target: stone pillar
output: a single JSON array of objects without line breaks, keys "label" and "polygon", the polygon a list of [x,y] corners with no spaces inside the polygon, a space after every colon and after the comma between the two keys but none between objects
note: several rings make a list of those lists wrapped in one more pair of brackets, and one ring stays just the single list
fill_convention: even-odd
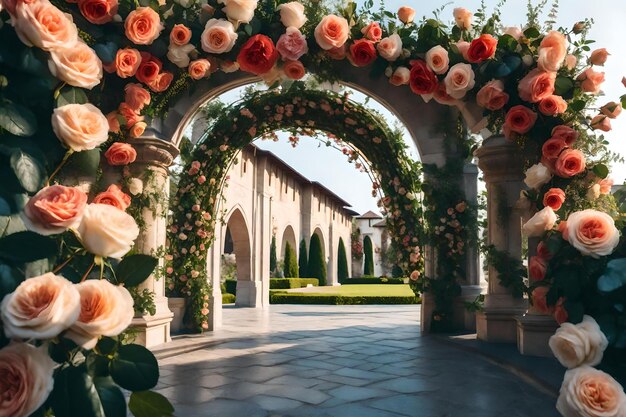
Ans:
[{"label": "stone pillar", "polygon": [[[476,152],[487,188],[488,243],[493,245],[499,250],[507,251],[513,257],[521,258],[521,215],[515,204],[523,187],[523,177],[522,158],[517,145],[500,136],[492,136],[484,141],[482,146]],[[490,342],[515,343],[517,339],[517,324],[514,318],[526,311],[527,303],[526,299],[516,299],[511,295],[511,291],[500,284],[497,271],[491,265],[488,270],[488,293],[485,298],[484,311],[476,314],[478,339]],[[501,212],[509,212],[507,219],[498,219]]]},{"label": "stone pillar", "polygon": [[[139,253],[152,254],[160,248],[165,248],[166,242],[166,217],[169,193],[169,179],[168,168],[178,154],[178,150],[176,146],[159,138],[155,132],[148,129],[142,136],[129,142],[137,152],[137,157],[135,162],[129,166],[130,174],[134,177],[142,179],[144,183],[143,190],[144,194],[157,192],[164,193],[164,197],[154,209],[147,208],[143,210],[142,216],[145,222],[145,226],[140,232],[135,248]],[[168,302],[165,296],[165,283],[163,278],[158,280],[153,275],[140,285],[140,289],[146,288],[153,292],[156,306],[156,314],[139,316],[134,318],[131,325],[138,332],[136,342],[148,347],[159,345],[170,341],[170,323],[174,314],[168,309]]]},{"label": "stone pillar", "polygon": [[209,304],[209,316],[208,320],[209,326],[209,331],[213,331],[220,327],[222,323],[222,303],[221,280],[221,257],[224,243],[223,238],[226,228],[226,226],[216,222],[215,229],[214,241],[207,253],[207,275],[211,283],[211,294]]}]

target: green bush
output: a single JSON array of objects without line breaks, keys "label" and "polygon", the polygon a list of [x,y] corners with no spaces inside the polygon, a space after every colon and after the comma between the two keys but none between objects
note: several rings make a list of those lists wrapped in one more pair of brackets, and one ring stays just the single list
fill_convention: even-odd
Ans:
[{"label": "green bush", "polygon": [[225,280],[223,286],[224,284],[224,289],[221,291],[224,293],[236,294],[237,282],[237,280]]},{"label": "green bush", "polygon": [[370,237],[366,235],[363,241],[364,260],[364,264],[363,275],[373,275],[374,273],[373,245]]},{"label": "green bush", "polygon": [[343,285],[358,284],[403,284],[405,283],[403,278],[395,278],[379,277],[363,276],[356,278],[347,278],[339,282]]},{"label": "green bush", "polygon": [[338,278],[340,282],[348,277],[348,267],[347,256],[345,247],[344,242],[340,237],[338,247],[338,264],[337,268],[338,274]]},{"label": "green bush", "polygon": [[305,239],[302,239],[299,246],[299,256],[298,261],[299,273],[298,277],[304,277],[308,276],[307,269],[308,264],[308,260],[306,244]]},{"label": "green bush", "polygon": [[285,247],[284,266],[284,277],[298,277],[299,275],[297,260],[294,251],[289,243],[287,242]]},{"label": "green bush", "polygon": [[305,287],[309,284],[312,284],[314,286],[318,286],[320,281],[316,278],[270,278],[270,289],[284,289],[301,288]]},{"label": "green bush", "polygon": [[229,293],[223,293],[222,296],[222,304],[230,304],[235,303],[236,299],[236,295]]},{"label": "green bush", "polygon": [[421,303],[420,297],[410,296],[393,297],[391,296],[349,296],[300,293],[270,293],[270,304],[313,304],[336,305],[355,305],[378,304],[417,304]]},{"label": "green bush", "polygon": [[309,276],[314,277],[319,279],[319,285],[323,286],[326,285],[326,265],[323,253],[320,239],[318,235],[314,233],[311,237],[309,248],[309,256],[307,270]]},{"label": "green bush", "polygon": [[270,275],[274,274],[275,271],[277,267],[277,263],[276,244],[276,237],[272,236],[270,248],[270,262],[269,266],[270,270]]}]

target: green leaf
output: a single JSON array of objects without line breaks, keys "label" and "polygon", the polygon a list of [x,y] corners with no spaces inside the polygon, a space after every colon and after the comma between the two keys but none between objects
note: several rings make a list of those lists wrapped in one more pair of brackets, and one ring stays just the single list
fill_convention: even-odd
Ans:
[{"label": "green leaf", "polygon": [[0,300],[4,298],[4,296],[14,291],[17,287],[24,279],[23,275],[20,274],[19,271],[14,268],[4,264],[0,264]]},{"label": "green leaf", "polygon": [[569,91],[573,89],[574,85],[573,81],[571,78],[563,76],[558,76],[555,81],[555,94],[562,96],[566,95]]},{"label": "green leaf", "polygon": [[133,392],[130,397],[128,407],[135,417],[169,417],[173,416],[174,408],[164,396],[158,393],[151,391],[141,391],[139,392]]},{"label": "green leaf", "polygon": [[149,350],[142,346],[134,344],[126,345],[120,347],[116,356],[110,363],[110,372],[115,382],[123,388],[133,391],[141,391],[151,389],[157,384],[159,376],[159,370],[157,360]]},{"label": "green leaf", "polygon": [[569,109],[576,112],[584,109],[586,104],[584,100],[575,100],[577,101],[573,101],[569,106]]},{"label": "green leaf", "polygon": [[530,27],[523,32],[525,37],[531,39],[532,39],[536,38],[540,36],[540,33],[538,29],[534,27]]},{"label": "green leaf", "polygon": [[127,417],[126,403],[125,398],[119,387],[115,384],[111,378],[112,377],[100,377],[94,378],[94,384],[106,416],[107,417]]},{"label": "green leaf", "polygon": [[100,159],[100,148],[95,148],[95,149],[78,152],[74,152],[69,158],[65,168],[66,169],[71,172],[80,172],[84,176],[96,176],[99,167]]},{"label": "green leaf", "polygon": [[123,284],[127,287],[133,287],[139,285],[151,275],[158,263],[158,259],[149,255],[137,254],[125,257],[118,265],[115,269],[115,273],[118,283]]},{"label": "green leaf", "polygon": [[15,150],[11,155],[10,162],[11,167],[21,186],[28,192],[33,193],[37,192],[42,184],[44,176],[44,169],[38,160],[30,155],[19,150]]},{"label": "green leaf", "polygon": [[250,36],[252,35],[252,26],[250,24],[246,24],[244,27],[244,30],[247,35]]},{"label": "green leaf", "polygon": [[598,290],[604,293],[608,293],[616,290],[626,285],[626,258],[621,258],[612,260],[608,263],[605,271],[602,276],[598,279],[597,284]]},{"label": "green leaf", "polygon": [[78,88],[74,87],[66,86],[60,90],[60,93],[56,100],[56,106],[58,107],[63,106],[69,104],[84,104],[88,102],[87,96],[83,89]]},{"label": "green leaf", "polygon": [[37,130],[37,121],[34,114],[27,108],[18,104],[5,100],[0,106],[0,128],[1,128],[16,136],[27,137],[32,136]]},{"label": "green leaf", "polygon": [[55,417],[108,417],[105,413],[91,376],[86,371],[86,367],[83,365],[79,367],[70,366],[59,371],[55,376],[54,388],[50,398]]},{"label": "green leaf", "polygon": [[57,250],[57,243],[52,239],[30,231],[23,231],[8,235],[0,239],[0,258],[9,261],[17,263],[26,263],[41,259],[48,258],[56,254]]},{"label": "green leaf", "polygon": [[598,164],[593,167],[593,171],[595,175],[602,179],[606,178],[609,174],[609,170],[607,166],[603,164]]}]

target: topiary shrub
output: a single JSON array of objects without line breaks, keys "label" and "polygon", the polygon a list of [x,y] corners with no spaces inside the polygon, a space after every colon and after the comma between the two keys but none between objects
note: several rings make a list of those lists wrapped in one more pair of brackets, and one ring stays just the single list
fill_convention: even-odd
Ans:
[{"label": "topiary shrub", "polygon": [[277,263],[276,244],[276,238],[277,237],[273,236],[272,237],[270,248],[270,276],[274,273],[277,267]]},{"label": "topiary shrub", "polygon": [[326,285],[326,266],[325,261],[323,255],[321,243],[320,239],[318,235],[314,233],[311,237],[310,241],[309,250],[309,256],[307,270],[308,275],[319,279],[319,285],[322,286]]},{"label": "topiary shrub", "polygon": [[270,278],[270,289],[282,289],[303,288],[310,284],[314,286],[318,286],[320,281],[316,278]]},{"label": "topiary shrub", "polygon": [[225,280],[223,284],[224,286],[224,290],[223,288],[222,293],[226,293],[235,294],[236,296],[237,280]]},{"label": "topiary shrub", "polygon": [[337,264],[338,278],[339,282],[349,277],[348,276],[348,267],[347,256],[345,247],[344,242],[340,237],[338,247],[338,266]]},{"label": "topiary shrub", "polygon": [[236,299],[236,295],[229,293],[223,293],[222,296],[222,304],[231,304],[235,303]]},{"label": "topiary shrub", "polygon": [[373,275],[374,273],[373,245],[370,236],[365,236],[363,240],[364,264],[363,275]]},{"label": "topiary shrub", "polygon": [[305,277],[309,275],[307,270],[308,264],[308,260],[306,244],[304,237],[300,242],[299,249],[298,265],[299,271],[299,277]]},{"label": "topiary shrub", "polygon": [[287,241],[285,248],[285,253],[284,257],[283,264],[284,277],[293,277],[297,278],[299,275],[297,260],[294,251],[289,243]]}]

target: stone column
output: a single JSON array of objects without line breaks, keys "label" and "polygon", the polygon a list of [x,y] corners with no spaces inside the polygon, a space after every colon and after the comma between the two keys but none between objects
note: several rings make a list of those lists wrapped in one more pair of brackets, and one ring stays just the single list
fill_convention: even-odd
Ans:
[{"label": "stone column", "polygon": [[[512,257],[521,258],[521,213],[515,208],[515,204],[523,187],[523,173],[522,160],[518,146],[501,136],[492,136],[484,141],[482,146],[476,152],[487,188],[488,243],[493,245],[499,250],[507,251]],[[488,270],[488,293],[485,298],[484,311],[476,314],[478,339],[491,342],[515,343],[517,339],[517,326],[515,317],[526,312],[527,303],[526,299],[517,299],[512,296],[510,290],[502,286],[499,280],[497,271],[491,265]],[[507,219],[499,219],[501,212],[508,212]]]},{"label": "stone column", "polygon": [[[178,154],[178,148],[171,143],[163,140],[155,132],[148,129],[142,136],[129,142],[137,152],[137,157],[135,162],[129,166],[130,174],[134,177],[142,179],[144,183],[143,191],[144,195],[150,193],[165,193],[165,198],[153,209],[145,208],[142,215],[146,225],[140,232],[136,245],[137,252],[145,254],[152,254],[160,248],[165,248],[166,242],[166,217],[169,193],[169,181],[168,168]],[[140,289],[146,288],[153,292],[156,306],[156,314],[139,316],[133,319],[132,325],[137,332],[137,342],[147,347],[156,346],[170,341],[170,324],[173,315],[168,306],[168,302],[165,296],[165,284],[164,279],[157,279],[152,275],[145,282],[141,284]]]},{"label": "stone column", "polygon": [[209,279],[211,283],[211,294],[209,304],[209,331],[213,331],[220,327],[222,323],[222,303],[221,280],[221,257],[224,243],[223,240],[223,232],[225,234],[226,226],[216,222],[215,229],[214,242],[207,254],[207,270]]}]

